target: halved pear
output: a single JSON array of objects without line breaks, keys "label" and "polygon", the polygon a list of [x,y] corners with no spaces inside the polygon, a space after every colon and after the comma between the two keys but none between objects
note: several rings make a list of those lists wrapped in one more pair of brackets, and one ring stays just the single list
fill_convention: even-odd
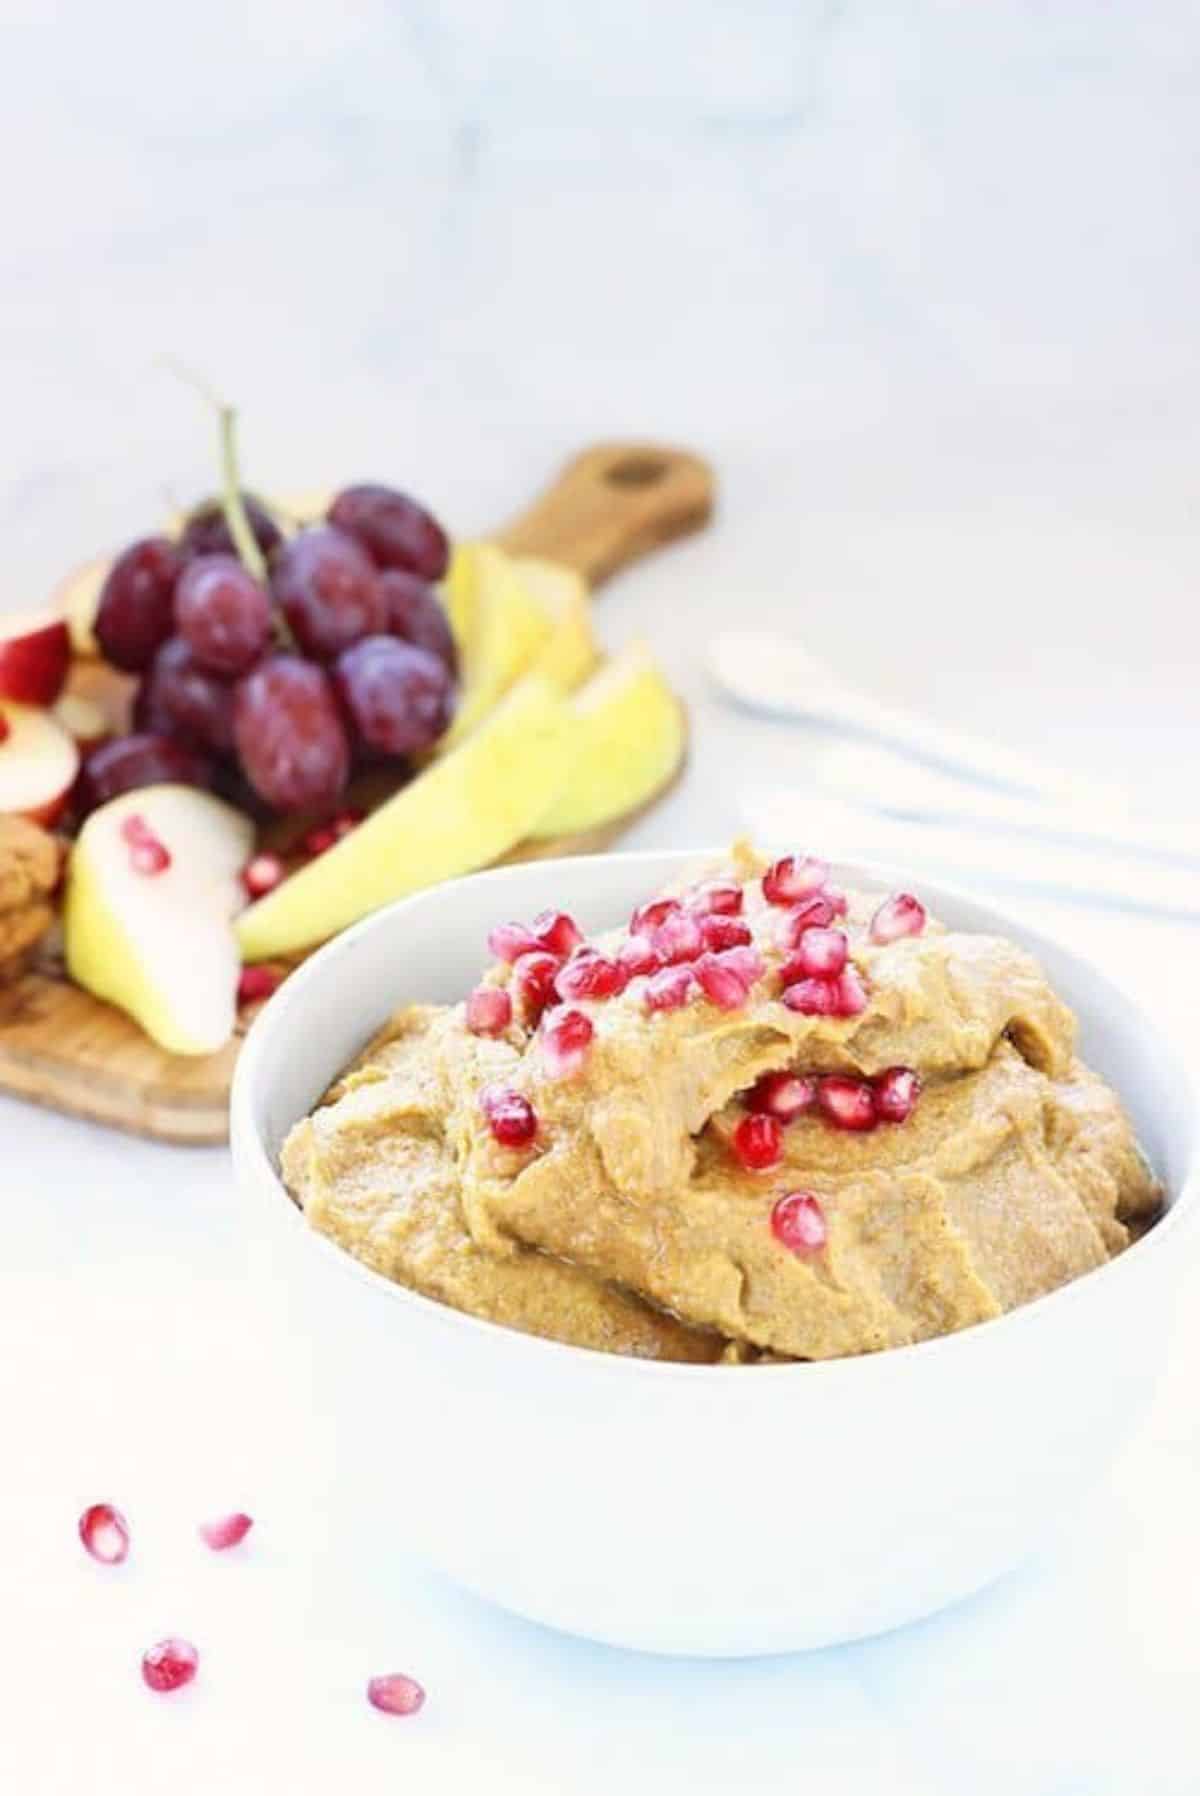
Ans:
[{"label": "halved pear", "polygon": [[77,566],[60,580],[52,595],[51,603],[64,617],[68,630],[72,652],[77,656],[95,658],[100,656],[100,649],[94,633],[94,624],[101,591],[112,564],[111,557],[97,557]]},{"label": "halved pear", "polygon": [[648,801],[668,783],[682,762],[686,739],[683,708],[645,644],[636,641],[607,663],[567,703],[575,724],[575,741],[569,775],[560,792],[531,832],[535,840],[580,833],[610,822]]},{"label": "halved pear", "polygon": [[518,683],[464,744],[429,767],[335,845],[242,913],[235,928],[244,959],[261,960],[308,948],[388,902],[490,863],[528,835],[537,819],[554,800],[568,764],[573,727],[567,704],[544,678],[532,675]]},{"label": "halved pear", "polygon": [[448,613],[461,656],[459,700],[453,723],[438,747],[443,754],[468,736],[522,674],[529,670],[551,633],[551,623],[544,609],[532,598],[519,578],[510,557],[492,543],[477,542],[457,546],[445,587]]},{"label": "halved pear", "polygon": [[587,584],[579,573],[563,564],[538,557],[517,557],[511,562],[517,576],[550,621],[551,632],[535,658],[532,670],[544,675],[565,693],[573,691],[594,671],[601,654],[592,626],[591,605]]},{"label": "halved pear", "polygon": [[[238,875],[253,849],[253,826],[241,812],[205,793],[183,786],[160,784],[124,794],[90,815],[70,857],[63,916],[67,969],[78,984],[129,1013],[160,1046],[179,1055],[203,1055],[218,1051],[234,1032],[240,959],[231,921],[244,898]],[[129,832],[132,818],[167,850],[170,864],[157,872],[138,871]]]}]

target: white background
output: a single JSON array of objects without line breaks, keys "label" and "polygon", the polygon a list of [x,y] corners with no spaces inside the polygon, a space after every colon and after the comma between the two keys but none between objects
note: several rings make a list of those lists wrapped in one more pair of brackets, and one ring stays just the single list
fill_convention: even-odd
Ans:
[{"label": "white background", "polygon": [[[1131,783],[1195,827],[1200,375],[1196,214],[1200,32],[1190,6],[875,4],[498,4],[285,0],[180,8],[0,3],[0,328],[4,350],[0,605],[37,601],[66,564],[151,526],[167,493],[189,499],[211,481],[210,428],[193,398],[153,366],[169,350],[198,365],[241,403],[250,479],[281,490],[374,475],[412,484],[464,535],[504,516],[573,448],[598,437],[658,433],[709,453],[723,480],[718,528],[623,580],[600,608],[611,638],[647,631],[693,704],[696,748],[687,785],[634,839],[684,844],[722,838],[758,780],[803,781],[808,737],[727,714],[706,693],[700,657],[718,627],[750,619],[788,629],[873,692]],[[1091,1507],[1038,1563],[943,1619],[861,1647],[760,1664],[688,1666],[593,1650],[504,1619],[417,1568],[338,1479],[335,1419],[311,1413],[302,1376],[243,1266],[243,1236],[225,1154],[158,1149],[0,1102],[5,1238],[0,1309],[0,1788],[16,1792],[516,1790],[1029,1792],[1031,1796],[1182,1795],[1200,1786],[1197,1330],[1194,1301],[1156,1410]],[[1200,996],[1194,931],[1042,904],[1027,912],[1123,966],[1172,1027],[1189,1024]],[[174,1702],[154,1702],[136,1676],[141,1646],[174,1629],[202,1645],[202,1678]],[[130,1512],[136,1555],[118,1575],[91,1566],[73,1540],[74,1515],[102,1495]],[[387,1723],[361,1702],[367,1673],[409,1669],[431,1692],[417,1721]],[[261,1517],[243,1553],[214,1561],[193,1540],[199,1515],[236,1504]],[[792,1526],[797,1493],[755,1493],[754,1525]],[[382,1423],[403,1429],[403,1393],[380,1389]]]}]

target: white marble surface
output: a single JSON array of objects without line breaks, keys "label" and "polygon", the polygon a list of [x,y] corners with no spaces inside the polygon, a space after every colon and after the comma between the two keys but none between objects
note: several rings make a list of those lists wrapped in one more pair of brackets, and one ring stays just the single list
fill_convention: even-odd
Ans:
[{"label": "white marble surface", "polygon": [[[221,0],[200,10],[2,0],[0,320],[5,351],[1,604],[29,603],[67,562],[145,527],[166,491],[189,496],[209,480],[208,429],[193,400],[153,366],[163,350],[196,362],[242,402],[250,475],[268,488],[388,474],[423,491],[463,533],[504,515],[574,445],[606,434],[657,433],[704,448],[723,478],[717,530],[626,578],[602,605],[606,631],[649,633],[695,706],[696,750],[686,786],[636,833],[645,843],[714,840],[736,825],[748,783],[804,775],[811,739],[721,711],[700,674],[703,645],[728,618],[791,628],[877,693],[1136,784],[1195,827],[1199,381],[1195,217],[1200,29],[1184,0],[1130,7],[696,3],[568,5]],[[0,1103],[7,1233],[1,1278],[0,1788],[36,1793],[297,1789],[550,1791],[788,1789],[1093,1796],[1186,1796],[1200,1780],[1194,1677],[1200,1621],[1195,1301],[1154,1413],[1090,1508],[1035,1565],[943,1619],[863,1647],[753,1665],[702,1667],[625,1658],[506,1621],[409,1564],[400,1541],[374,1560],[331,1460],[327,1418],[307,1417],[303,1461],[282,1463],[273,1446],[308,1406],[244,1276],[238,1214],[224,1155],[161,1150]],[[1200,995],[1195,932],[1038,904],[1028,913],[1125,962],[1172,1026],[1190,1024]],[[173,1628],[196,1635],[205,1652],[202,1682],[175,1703],[153,1703],[135,1676],[143,1642]],[[98,1494],[124,1502],[137,1528],[137,1562],[106,1578],[73,1545],[74,1514]],[[418,1723],[387,1725],[360,1703],[365,1673],[394,1663],[424,1678],[432,1694]],[[242,1563],[214,1563],[191,1540],[196,1515],[231,1502],[262,1515]],[[402,1427],[402,1398],[381,1392],[381,1410]]]}]

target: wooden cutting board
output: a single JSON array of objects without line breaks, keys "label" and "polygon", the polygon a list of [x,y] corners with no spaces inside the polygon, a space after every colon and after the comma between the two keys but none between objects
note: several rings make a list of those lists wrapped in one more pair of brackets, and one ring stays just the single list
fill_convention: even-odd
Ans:
[{"label": "wooden cutting board", "polygon": [[[123,1014],[70,983],[57,956],[48,955],[17,984],[0,989],[0,1090],[58,1110],[163,1141],[191,1144],[219,1144],[227,1139],[229,1094],[241,1033],[215,1056],[182,1058],[164,1053]],[[515,553],[542,555],[569,564],[595,586],[659,546],[703,527],[711,515],[715,490],[711,471],[700,457],[661,445],[630,442],[594,446],[571,460],[551,485],[494,538]],[[664,794],[673,780],[639,810],[587,834],[516,849],[509,859],[602,851]]]}]

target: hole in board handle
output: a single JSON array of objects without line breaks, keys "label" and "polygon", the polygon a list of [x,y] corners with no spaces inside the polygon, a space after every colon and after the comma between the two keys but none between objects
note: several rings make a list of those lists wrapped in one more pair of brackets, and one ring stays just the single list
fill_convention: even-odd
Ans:
[{"label": "hole in board handle", "polygon": [[632,454],[616,462],[606,469],[604,478],[608,484],[620,487],[636,488],[649,486],[661,480],[669,470],[669,462],[661,456]]}]

